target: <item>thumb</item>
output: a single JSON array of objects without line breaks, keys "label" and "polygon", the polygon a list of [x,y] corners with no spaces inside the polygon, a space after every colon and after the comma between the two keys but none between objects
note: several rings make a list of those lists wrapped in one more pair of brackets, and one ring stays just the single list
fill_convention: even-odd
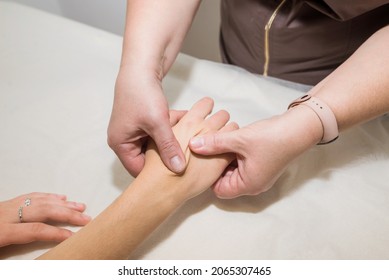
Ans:
[{"label": "thumb", "polygon": [[190,141],[189,146],[192,151],[198,154],[205,155],[215,155],[227,153],[236,153],[239,149],[240,144],[238,130],[228,132],[224,132],[193,137]]},{"label": "thumb", "polygon": [[153,139],[156,144],[162,160],[166,167],[175,173],[179,173],[183,172],[186,167],[186,162],[185,157],[181,149],[180,145],[175,137],[171,127],[169,123],[163,124],[161,123],[150,135]]}]

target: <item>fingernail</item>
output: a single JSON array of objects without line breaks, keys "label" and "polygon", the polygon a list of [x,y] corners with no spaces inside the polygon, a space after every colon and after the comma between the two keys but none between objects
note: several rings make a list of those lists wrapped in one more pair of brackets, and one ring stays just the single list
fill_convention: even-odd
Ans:
[{"label": "fingernail", "polygon": [[92,217],[88,215],[83,213],[82,215],[84,219],[85,218],[87,220],[91,220],[92,218]]},{"label": "fingernail", "polygon": [[87,206],[83,203],[75,202],[76,207],[80,208],[84,208]]},{"label": "fingernail", "polygon": [[202,137],[195,137],[190,140],[191,147],[194,148],[200,148],[204,146],[204,138]]},{"label": "fingernail", "polygon": [[179,172],[183,171],[183,170],[185,167],[184,163],[182,161],[178,156],[175,156],[170,160],[171,166],[174,172]]},{"label": "fingernail", "polygon": [[76,210],[77,209],[81,210],[86,208],[86,205],[84,203],[74,202],[69,201],[67,202],[69,206],[73,206]]}]

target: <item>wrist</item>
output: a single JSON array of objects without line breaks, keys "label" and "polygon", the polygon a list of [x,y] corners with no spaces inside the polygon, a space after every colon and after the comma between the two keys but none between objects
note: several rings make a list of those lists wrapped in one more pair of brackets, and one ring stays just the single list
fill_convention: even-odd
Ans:
[{"label": "wrist", "polygon": [[293,101],[288,107],[288,109],[301,105],[306,106],[311,109],[316,114],[320,121],[322,125],[322,129],[323,131],[321,139],[318,144],[326,144],[330,143],[334,141],[338,138],[339,134],[337,121],[335,116],[331,108],[324,102],[320,99],[307,94]]},{"label": "wrist", "polygon": [[317,144],[321,141],[323,134],[323,127],[321,122],[319,118],[313,110],[306,106],[297,106],[290,109],[280,116],[280,120],[282,123],[282,132],[288,141],[288,145],[294,146],[294,153],[301,153],[308,149]]},{"label": "wrist", "polygon": [[[146,67],[136,67],[136,65],[126,65],[121,67],[118,73],[115,84],[115,96],[126,98],[134,98],[131,96],[142,96],[142,93],[153,94],[160,94],[162,91],[162,80],[155,71]],[[117,101],[121,99],[116,99],[113,101]],[[128,103],[132,100],[127,100]]]},{"label": "wrist", "polygon": [[131,83],[136,85],[138,84],[147,83],[151,81],[156,81],[160,82],[162,80],[159,74],[159,71],[157,67],[148,66],[144,65],[130,64],[121,65],[118,72],[116,80],[116,84],[124,83],[127,84]]},{"label": "wrist", "polygon": [[188,189],[188,185],[182,177],[168,170],[157,170],[155,169],[151,170],[145,167],[135,180],[131,187],[135,186],[136,191],[144,198],[145,198],[159,209],[165,209],[165,211],[172,212],[183,204],[188,199],[186,190]]},{"label": "wrist", "polygon": [[119,71],[119,75],[122,73],[126,74],[130,73],[135,76],[140,77],[147,76],[145,77],[151,76],[158,77],[159,80],[162,80],[164,73],[166,58],[164,51],[161,51],[154,53],[130,52],[132,53],[129,55],[123,55],[120,66]]}]

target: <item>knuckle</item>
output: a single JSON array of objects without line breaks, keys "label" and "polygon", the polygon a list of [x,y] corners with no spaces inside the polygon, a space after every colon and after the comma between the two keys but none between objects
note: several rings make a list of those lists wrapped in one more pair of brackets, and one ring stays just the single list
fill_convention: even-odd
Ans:
[{"label": "knuckle", "polygon": [[149,120],[152,123],[156,125],[159,121],[163,120],[167,120],[169,115],[168,114],[168,113],[160,111],[161,110],[152,110],[149,115],[148,118],[145,118],[145,121]]},{"label": "knuckle", "polygon": [[118,137],[117,133],[113,132],[112,130],[108,129],[107,134],[107,143],[110,148],[114,150],[117,148],[118,142],[119,144],[121,140]]},{"label": "knuckle", "polygon": [[147,114],[142,117],[140,121],[153,127],[157,127],[161,122],[169,122],[169,112],[167,108],[152,108],[154,109],[148,111]]},{"label": "knuckle", "polygon": [[256,143],[252,143],[249,138],[240,137],[236,137],[234,140],[234,148],[241,154],[246,156],[250,153],[252,153],[253,144],[254,146],[255,144]]},{"label": "knuckle", "polygon": [[55,220],[55,219],[58,215],[58,210],[54,207],[53,207],[49,204],[42,204],[40,208],[40,213],[41,221],[46,222],[50,221],[51,220]]},{"label": "knuckle", "polygon": [[170,154],[175,152],[177,147],[175,142],[171,139],[162,139],[164,140],[160,140],[158,144],[157,144],[160,151],[166,153]]},{"label": "knuckle", "polygon": [[115,150],[116,146],[116,141],[114,141],[114,138],[110,135],[108,135],[107,138],[107,143],[109,147],[113,150]]},{"label": "knuckle", "polygon": [[224,143],[223,138],[219,137],[217,136],[219,135],[212,135],[209,140],[210,146],[214,148],[215,149],[222,148],[224,147]]},{"label": "knuckle", "polygon": [[200,132],[202,133],[206,133],[208,128],[202,127],[203,126],[198,124],[200,124],[202,120],[200,117],[194,116],[190,118],[188,118],[186,119],[184,124],[182,127],[187,131],[192,131],[192,133],[200,129],[201,127]]}]

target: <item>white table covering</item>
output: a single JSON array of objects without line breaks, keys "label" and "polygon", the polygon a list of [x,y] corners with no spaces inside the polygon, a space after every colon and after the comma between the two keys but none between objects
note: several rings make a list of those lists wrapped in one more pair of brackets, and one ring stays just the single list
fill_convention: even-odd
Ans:
[{"label": "white table covering", "polygon": [[[35,191],[65,193],[72,200],[85,202],[88,206],[87,213],[95,217],[120,194],[132,180],[106,143],[106,132],[112,104],[114,83],[120,59],[122,38],[94,28],[37,10],[8,2],[0,2],[0,200],[6,200],[21,194]],[[192,200],[176,212],[143,243],[132,257],[140,259],[388,259],[389,253],[389,117],[384,116],[342,133],[339,139],[331,145],[317,146],[294,162],[271,190],[259,196],[225,200],[217,199],[210,190]],[[241,126],[283,112],[290,101],[301,95],[299,91],[245,71],[239,68],[201,60],[181,54],[163,84],[171,108],[186,109],[203,96],[211,96],[215,101],[216,109],[226,109]],[[9,246],[0,250],[0,259],[33,259],[54,244],[36,243],[28,245]]]}]

